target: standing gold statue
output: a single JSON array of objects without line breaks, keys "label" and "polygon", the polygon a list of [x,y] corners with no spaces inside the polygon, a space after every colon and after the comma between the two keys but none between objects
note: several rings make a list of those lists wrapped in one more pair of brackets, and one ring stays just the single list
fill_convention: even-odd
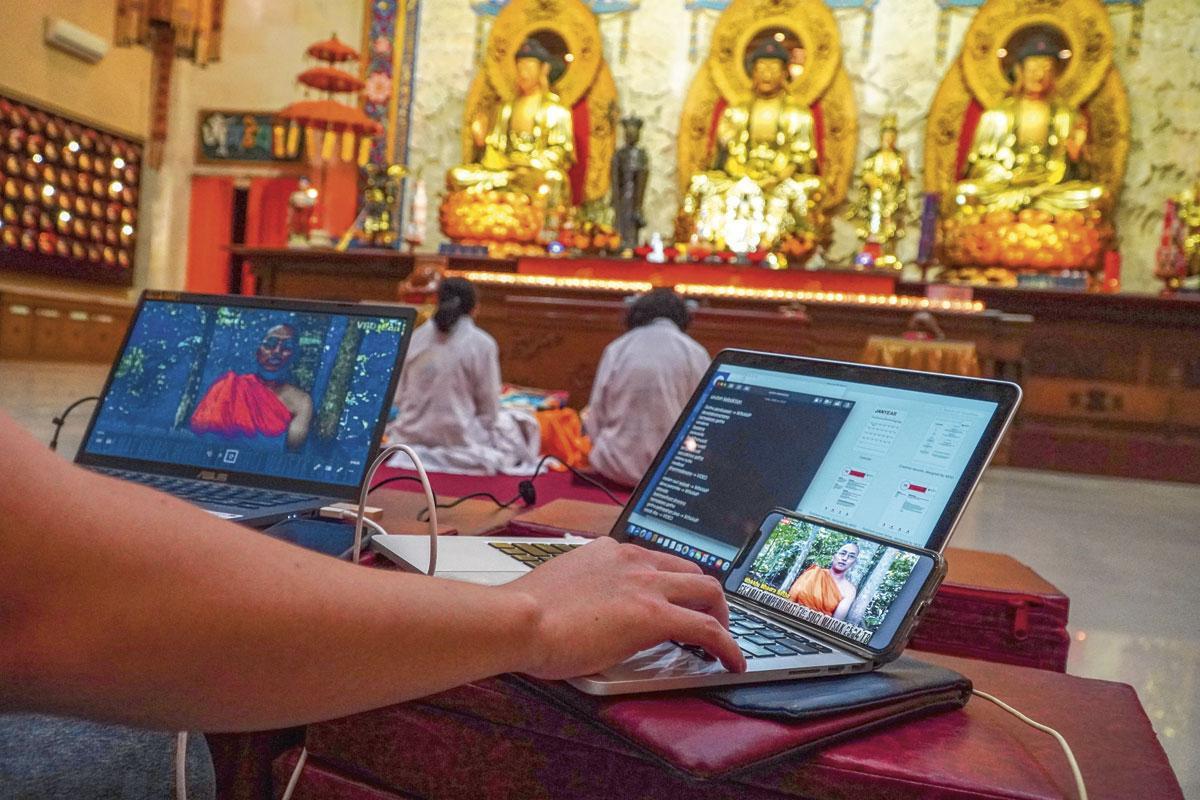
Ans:
[{"label": "standing gold statue", "polygon": [[876,267],[899,269],[903,266],[895,254],[896,242],[905,235],[905,225],[908,212],[908,194],[907,185],[910,175],[905,157],[896,147],[898,131],[896,114],[888,113],[882,120],[880,126],[880,145],[865,160],[860,171],[858,196],[847,217],[856,224],[856,232],[863,245],[862,252],[872,255]]},{"label": "standing gold statue", "polygon": [[817,205],[824,185],[817,173],[817,153],[812,112],[794,102],[787,94],[789,53],[781,43],[770,39],[751,54],[750,64],[753,98],[748,104],[727,106],[717,123],[715,156],[710,170],[692,176],[680,211],[679,228],[683,238],[739,253],[776,249],[786,239],[798,240],[806,255],[822,233],[823,217]]},{"label": "standing gold statue", "polygon": [[470,127],[476,147],[482,149],[480,161],[452,168],[447,175],[447,186],[451,191],[464,190],[473,193],[483,193],[494,190],[512,190],[531,197],[541,197],[548,209],[557,210],[569,204],[566,172],[575,161],[572,114],[550,90],[549,76],[553,57],[540,42],[532,38],[526,40],[515,54],[517,98],[502,105],[489,132],[485,132],[487,121],[480,118],[473,120]]},{"label": "standing gold statue", "polygon": [[1099,269],[1101,253],[1111,236],[1111,227],[1105,219],[1110,204],[1107,190],[1091,179],[1086,147],[1089,133],[1086,117],[1056,94],[1056,83],[1064,54],[1051,37],[1039,32],[1024,41],[1016,52],[1011,94],[980,117],[971,143],[964,178],[953,187],[953,208],[944,230],[950,263],[1014,269]]}]

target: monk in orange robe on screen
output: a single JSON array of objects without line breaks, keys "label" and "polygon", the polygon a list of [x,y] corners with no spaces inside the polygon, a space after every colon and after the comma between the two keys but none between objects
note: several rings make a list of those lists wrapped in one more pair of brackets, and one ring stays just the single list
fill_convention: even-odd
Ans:
[{"label": "monk in orange robe on screen", "polygon": [[280,324],[268,330],[256,351],[257,369],[255,374],[240,375],[231,370],[214,381],[198,404],[189,422],[189,427],[195,434],[215,434],[227,439],[260,437],[273,438],[286,435],[285,444],[290,451],[302,447],[308,435],[313,415],[313,403],[309,394],[289,382],[291,361],[296,351],[296,332],[290,325]]},{"label": "monk in orange robe on screen", "polygon": [[854,567],[859,555],[859,548],[854,542],[847,542],[834,555],[829,568],[823,568],[814,563],[797,578],[788,592],[789,600],[840,620],[844,620],[857,594],[857,590],[847,577],[847,573]]}]

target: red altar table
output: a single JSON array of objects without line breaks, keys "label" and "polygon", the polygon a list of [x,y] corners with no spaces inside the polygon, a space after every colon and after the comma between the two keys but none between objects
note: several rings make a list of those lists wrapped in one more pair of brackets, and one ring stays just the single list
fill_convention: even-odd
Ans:
[{"label": "red altar table", "polygon": [[[294,799],[338,797],[348,800],[482,796],[490,798],[689,798],[699,800],[743,798],[1003,798],[1035,800],[1076,796],[1066,760],[1054,740],[977,697],[963,709],[903,722],[840,742],[808,756],[791,753],[790,744],[804,737],[796,726],[813,725],[742,717],[698,697],[596,700],[590,715],[568,710],[505,679],[491,679],[413,702],[308,727],[309,760]],[[1092,798],[1182,798],[1180,787],[1131,686],[1024,668],[922,654],[922,658],[963,673],[981,688],[1062,733],[1073,748]],[[279,797],[298,756],[298,747],[281,755],[274,764],[275,797]]]},{"label": "red altar table", "polygon": [[[518,274],[630,281],[645,281],[657,286],[688,284],[801,291],[816,291],[887,295],[894,294],[897,282],[894,273],[857,272],[841,270],[773,270],[755,266],[705,263],[651,263],[643,260],[580,256],[571,258],[523,257],[516,260],[515,270]],[[487,271],[482,262],[478,268]]]}]

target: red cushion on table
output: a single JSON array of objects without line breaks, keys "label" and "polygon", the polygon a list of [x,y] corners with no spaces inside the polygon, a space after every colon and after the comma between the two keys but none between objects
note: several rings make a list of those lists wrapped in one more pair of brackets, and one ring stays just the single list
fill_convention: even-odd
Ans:
[{"label": "red cushion on table", "polygon": [[948,575],[916,630],[910,645],[916,649],[1065,672],[1070,640],[1068,632],[1069,600],[1061,591],[1027,566],[1004,554],[949,548],[944,552],[949,566]]},{"label": "red cushion on table", "polygon": [[[671,797],[686,790],[691,798],[735,797],[752,790],[769,797],[1058,798],[1074,796],[1069,768],[1056,742],[981,699],[973,699],[963,711],[929,716],[843,741],[805,759],[787,756],[791,724],[739,717],[699,699],[629,698],[598,702],[598,716],[585,720],[508,683],[492,680],[410,703],[309,727],[307,743],[313,756],[378,785],[427,797],[459,797],[472,788],[489,797],[566,796],[601,798],[627,794],[643,797]],[[993,693],[1035,719],[1060,730],[1073,747],[1093,798],[1182,798],[1177,781],[1131,686],[1038,670],[937,656],[922,656],[968,675],[979,689]],[[724,777],[700,782],[681,771],[690,765]],[[659,757],[681,770],[662,769]]]}]

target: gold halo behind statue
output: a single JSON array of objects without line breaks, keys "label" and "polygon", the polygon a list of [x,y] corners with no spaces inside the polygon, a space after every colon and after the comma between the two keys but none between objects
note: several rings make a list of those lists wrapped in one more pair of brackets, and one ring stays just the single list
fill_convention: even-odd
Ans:
[{"label": "gold halo behind statue", "polygon": [[695,75],[686,98],[678,136],[677,171],[680,193],[686,192],[690,177],[703,169],[711,158],[710,145],[714,114],[720,104],[743,104],[751,95],[751,82],[745,65],[749,49],[765,31],[784,31],[797,41],[804,54],[803,70],[793,70],[787,95],[805,108],[819,104],[822,130],[818,133],[823,147],[820,170],[827,187],[821,204],[828,209],[844,200],[853,171],[857,133],[857,118],[852,85],[842,63],[840,37],[835,16],[822,0],[733,0],[716,21],[708,58]]},{"label": "gold halo behind statue", "polygon": [[604,60],[599,25],[594,13],[579,0],[512,0],[497,16],[488,39],[483,67],[472,80],[465,103],[462,136],[464,162],[470,159],[475,148],[469,128],[477,118],[493,118],[501,104],[512,99],[516,95],[514,58],[516,51],[527,38],[537,38],[552,51],[561,48],[570,59],[550,88],[567,108],[573,108],[582,101],[587,105],[589,128],[587,132],[576,131],[576,137],[587,138],[589,155],[581,204],[603,198],[609,187],[611,163],[616,141],[617,91],[610,69]]},{"label": "gold halo behind statue", "polygon": [[[576,207],[600,200],[608,193],[618,116],[615,84],[603,57],[598,21],[581,0],[512,0],[498,15],[488,40],[483,67],[474,77],[466,99],[462,134],[463,162],[447,173],[447,193],[439,212],[442,231],[454,241],[487,246],[493,255],[502,256],[544,251],[544,246],[575,213]],[[539,62],[537,75],[527,70],[533,60]]]},{"label": "gold halo behind statue", "polygon": [[[1111,245],[1112,229],[1107,219],[1078,220],[1101,212],[1091,211],[1056,213],[1026,205],[992,213],[982,206],[973,222],[960,213],[962,182],[973,167],[977,144],[972,137],[996,109],[1011,108],[1016,90],[1011,71],[1014,51],[1035,34],[1058,49],[1053,98],[1082,126],[1086,135],[1084,173],[1074,166],[1066,180],[1083,179],[1101,188],[1103,195],[1097,206],[1111,208],[1121,188],[1129,145],[1129,110],[1124,86],[1113,64],[1113,30],[1101,0],[1041,0],[1032,11],[1026,0],[988,0],[975,16],[965,36],[961,53],[950,67],[935,96],[928,119],[924,161],[924,190],[943,195],[941,259],[953,268],[948,278],[1009,283],[1023,270],[1098,269],[1100,255]],[[1078,244],[1081,236],[1085,243],[1076,262],[1069,253],[1051,259],[1046,252]],[[1049,144],[1065,141],[1061,135]],[[992,245],[1002,239],[1009,244]]]}]

